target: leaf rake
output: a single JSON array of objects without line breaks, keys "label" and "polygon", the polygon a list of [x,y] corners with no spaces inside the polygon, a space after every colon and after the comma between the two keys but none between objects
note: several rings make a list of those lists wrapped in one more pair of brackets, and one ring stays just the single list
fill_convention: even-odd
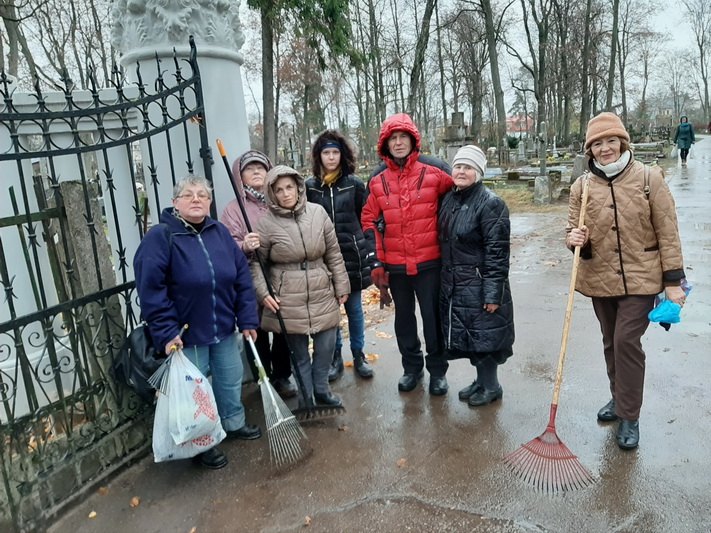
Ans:
[{"label": "leaf rake", "polygon": [[259,382],[270,450],[270,458],[273,465],[277,467],[283,467],[297,462],[308,455],[311,451],[307,436],[298,422],[271,384],[259,357],[256,347],[252,339],[248,337],[248,343],[251,349],[259,375]]},{"label": "leaf rake", "polygon": [[[503,461],[514,474],[541,491],[548,493],[581,489],[593,483],[594,479],[557,435],[555,425],[571,318],[581,248],[576,245],[575,250],[560,352],[548,425],[544,433],[504,457]],[[589,185],[586,177],[584,183],[578,228],[584,224]]]}]

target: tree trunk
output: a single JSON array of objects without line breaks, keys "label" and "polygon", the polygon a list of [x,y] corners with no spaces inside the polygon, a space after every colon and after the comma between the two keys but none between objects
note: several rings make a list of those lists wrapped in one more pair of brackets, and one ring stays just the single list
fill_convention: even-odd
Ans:
[{"label": "tree trunk", "polygon": [[581,109],[579,119],[579,128],[581,140],[585,138],[587,123],[590,117],[590,94],[588,82],[589,78],[590,59],[591,51],[590,47],[591,35],[591,22],[592,0],[587,0],[584,21],[584,39],[582,53],[581,90]]},{"label": "tree trunk", "polygon": [[270,160],[276,163],[276,157],[277,135],[275,105],[274,88],[274,56],[273,49],[274,43],[272,11],[271,7],[265,4],[261,9],[262,21],[261,42],[262,40],[262,83],[263,105],[263,115],[264,119],[263,128],[264,145],[263,148],[264,152]]},{"label": "tree trunk", "polygon": [[446,89],[443,58],[442,51],[441,32],[438,3],[435,7],[436,26],[437,34],[437,42],[438,62],[440,77],[440,92],[442,107],[443,123],[446,130],[448,123],[448,117],[446,97]]},{"label": "tree trunk", "polygon": [[497,41],[496,32],[490,0],[481,0],[481,6],[484,13],[487,44],[488,49],[493,90],[495,101],[497,120],[497,144],[503,141],[506,134],[506,112],[504,94],[500,79],[500,72],[498,62],[498,54],[496,49]]},{"label": "tree trunk", "polygon": [[615,66],[617,58],[618,38],[619,1],[620,0],[613,0],[613,21],[611,39],[610,64],[609,65],[607,85],[606,100],[606,109],[609,111],[613,111],[613,99],[615,75]]},{"label": "tree trunk", "polygon": [[429,30],[432,13],[437,0],[427,0],[419,34],[416,45],[414,62],[410,77],[409,93],[407,103],[407,111],[411,116],[417,103],[418,93],[420,89],[420,79],[429,37]]}]

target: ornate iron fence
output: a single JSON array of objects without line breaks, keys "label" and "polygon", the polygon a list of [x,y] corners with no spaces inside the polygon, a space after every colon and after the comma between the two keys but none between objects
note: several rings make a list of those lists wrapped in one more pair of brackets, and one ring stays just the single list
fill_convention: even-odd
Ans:
[{"label": "ornate iron fence", "polygon": [[111,88],[98,89],[94,80],[90,91],[74,91],[71,80],[64,78],[60,92],[44,93],[36,83],[34,92],[19,94],[10,78],[0,72],[0,248],[0,280],[5,298],[0,307],[0,465],[4,490],[0,490],[0,531],[41,529],[62,508],[124,464],[145,453],[150,445],[150,420],[152,411],[110,377],[111,363],[140,313],[134,290],[132,256],[152,218],[155,222],[177,178],[195,171],[190,149],[200,145],[201,171],[210,180],[212,163],[203,111],[202,89],[193,38],[189,59],[179,59],[175,53],[169,70],[156,55],[149,86],[139,64],[132,84],[115,67]]}]

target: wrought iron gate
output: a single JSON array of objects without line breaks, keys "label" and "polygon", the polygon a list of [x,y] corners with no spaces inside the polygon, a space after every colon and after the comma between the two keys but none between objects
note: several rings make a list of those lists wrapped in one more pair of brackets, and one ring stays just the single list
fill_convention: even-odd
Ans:
[{"label": "wrought iron gate", "polygon": [[175,53],[168,69],[158,57],[146,70],[154,71],[148,82],[139,65],[130,84],[115,67],[110,88],[73,91],[71,80],[65,79],[60,93],[46,93],[36,84],[33,93],[19,94],[10,78],[0,72],[0,281],[3,291],[0,315],[0,467],[4,491],[0,489],[0,530],[30,531],[42,528],[62,508],[124,464],[145,453],[150,445],[150,422],[152,411],[110,377],[110,365],[139,314],[134,288],[132,258],[140,239],[168,202],[173,183],[184,174],[193,173],[195,164],[187,154],[198,144],[204,176],[211,180],[211,154],[208,146],[201,85],[193,38],[189,59],[180,59]]}]

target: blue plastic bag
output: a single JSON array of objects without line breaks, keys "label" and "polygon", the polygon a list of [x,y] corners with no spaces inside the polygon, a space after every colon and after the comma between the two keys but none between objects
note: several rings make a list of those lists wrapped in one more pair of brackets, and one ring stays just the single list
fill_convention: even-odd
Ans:
[{"label": "blue plastic bag", "polygon": [[649,320],[653,322],[672,324],[680,322],[680,316],[681,306],[669,300],[663,299],[660,304],[651,311],[648,315]]}]

